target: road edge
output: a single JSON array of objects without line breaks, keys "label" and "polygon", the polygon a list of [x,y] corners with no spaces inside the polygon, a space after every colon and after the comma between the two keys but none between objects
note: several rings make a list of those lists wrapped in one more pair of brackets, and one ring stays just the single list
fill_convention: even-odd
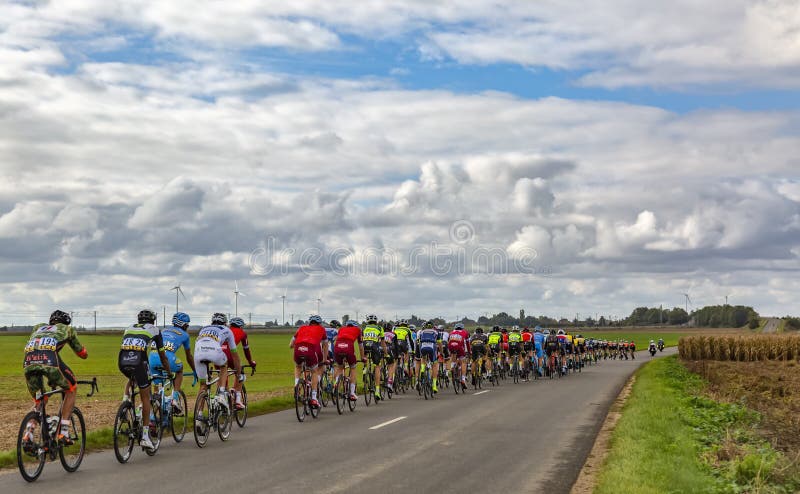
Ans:
[{"label": "road edge", "polygon": [[617,396],[612,403],[596,437],[593,445],[571,489],[569,494],[592,494],[598,482],[598,475],[610,451],[610,441],[617,424],[622,416],[622,410],[631,392],[636,380],[637,373],[635,371],[626,382]]}]

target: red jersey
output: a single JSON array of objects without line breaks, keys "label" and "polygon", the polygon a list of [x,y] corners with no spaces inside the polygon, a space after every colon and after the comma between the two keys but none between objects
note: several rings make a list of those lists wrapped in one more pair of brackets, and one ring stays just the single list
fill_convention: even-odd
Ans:
[{"label": "red jersey", "polygon": [[349,326],[344,327],[340,328],[337,337],[337,341],[360,342],[362,341],[361,333],[361,329],[359,327]]},{"label": "red jersey", "polygon": [[528,342],[532,341],[533,335],[533,334],[527,331],[523,331],[521,334],[523,343],[524,342]]},{"label": "red jersey", "polygon": [[452,347],[462,346],[469,351],[469,333],[465,330],[453,330],[449,336],[448,345]]},{"label": "red jersey", "polygon": [[[249,347],[246,332],[242,328],[234,327],[230,327],[234,337],[235,343],[238,344],[243,342],[243,348],[248,349]],[[228,344],[226,340],[222,345],[223,350],[228,349]]]},{"label": "red jersey", "polygon": [[502,333],[502,339],[503,343],[508,343],[508,333]]},{"label": "red jersey", "polygon": [[304,343],[313,346],[319,346],[323,340],[327,340],[327,335],[323,326],[319,325],[306,325],[300,327],[294,335],[295,342],[295,346],[300,343]]}]

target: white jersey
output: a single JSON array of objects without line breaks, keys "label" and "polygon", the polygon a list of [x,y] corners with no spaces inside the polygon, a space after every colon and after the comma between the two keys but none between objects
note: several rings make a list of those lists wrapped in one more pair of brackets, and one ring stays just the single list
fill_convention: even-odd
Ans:
[{"label": "white jersey", "polygon": [[447,331],[440,331],[440,334],[442,342],[442,343],[446,347],[449,340],[449,332]]},{"label": "white jersey", "polygon": [[196,346],[202,342],[206,344],[212,341],[216,342],[221,347],[227,340],[229,348],[236,348],[236,344],[234,336],[229,327],[217,325],[211,325],[202,328],[199,333],[195,345]]}]

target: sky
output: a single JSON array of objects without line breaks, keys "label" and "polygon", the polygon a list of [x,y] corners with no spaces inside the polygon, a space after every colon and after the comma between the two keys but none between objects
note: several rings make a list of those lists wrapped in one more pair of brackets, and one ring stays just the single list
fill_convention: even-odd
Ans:
[{"label": "sky", "polygon": [[218,1],[65,0],[0,2],[0,324],[40,322],[54,308],[75,311],[78,324],[90,325],[96,310],[100,326],[130,323],[141,308],[174,310],[174,286],[180,282],[186,296],[180,303],[199,322],[215,311],[234,312],[234,280],[240,286],[239,312],[257,320],[282,319],[281,296],[286,295],[286,316],[307,317],[318,305],[324,318],[348,315],[473,317],[501,311],[558,317],[628,315],[635,306],[683,306],[688,292],[694,307],[729,302],[751,305],[765,315],[797,314],[800,262],[800,7],[795,0],[680,0],[658,4],[613,0],[580,2],[471,0],[390,2],[374,0]]}]

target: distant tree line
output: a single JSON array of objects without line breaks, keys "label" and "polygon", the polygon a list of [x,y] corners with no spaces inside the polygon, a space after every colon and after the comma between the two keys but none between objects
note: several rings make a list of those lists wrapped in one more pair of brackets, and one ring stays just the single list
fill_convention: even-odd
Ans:
[{"label": "distant tree line", "polygon": [[635,326],[664,324],[675,325],[686,324],[689,320],[689,314],[683,308],[677,307],[670,309],[664,309],[657,307],[650,308],[648,307],[637,307],[624,321],[625,325]]},{"label": "distant tree line", "polygon": [[692,316],[695,326],[704,327],[733,327],[737,328],[747,325],[752,329],[758,328],[760,324],[760,319],[759,315],[752,307],[739,305],[734,306],[730,305],[718,305],[714,306],[707,306],[693,312]]}]

